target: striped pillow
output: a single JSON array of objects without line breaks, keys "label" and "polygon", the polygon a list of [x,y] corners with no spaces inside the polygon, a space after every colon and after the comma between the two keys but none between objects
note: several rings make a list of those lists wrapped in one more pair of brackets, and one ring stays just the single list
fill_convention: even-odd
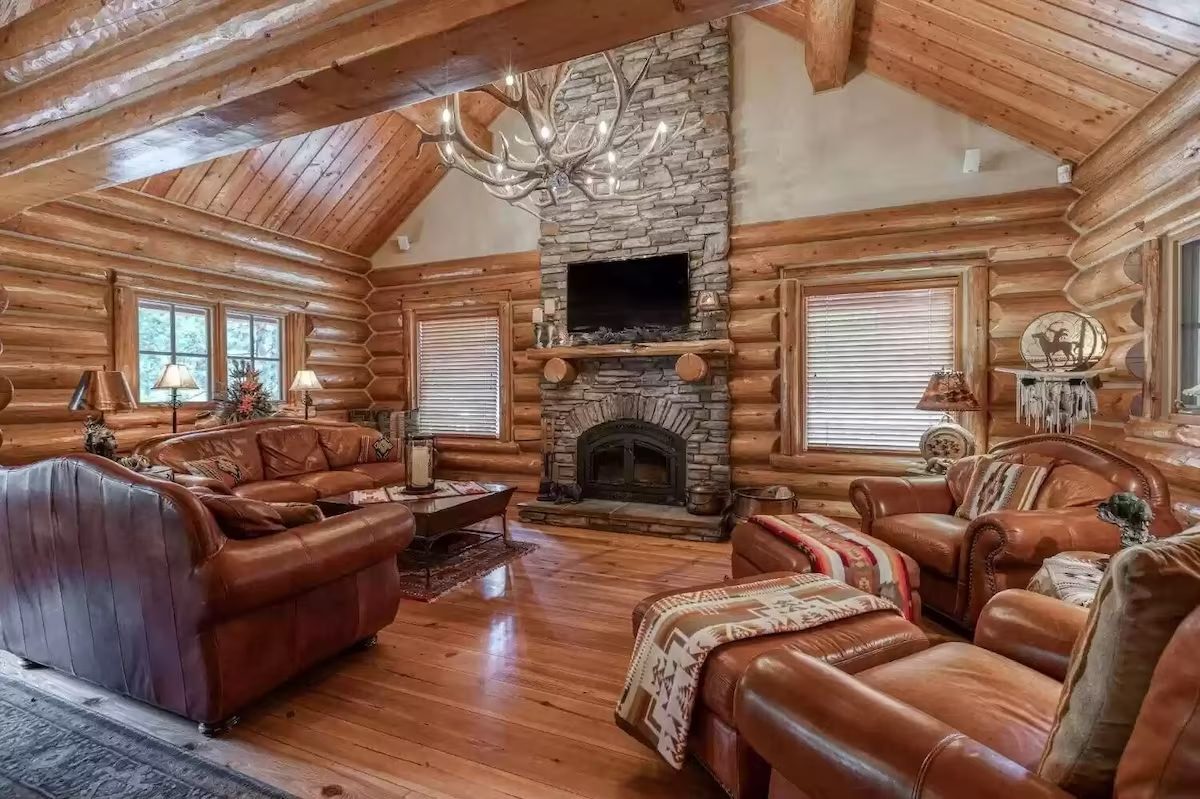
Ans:
[{"label": "striped pillow", "polygon": [[1028,510],[1033,507],[1038,491],[1050,471],[1047,467],[1002,461],[989,456],[980,456],[977,461],[961,504],[956,511],[956,516],[970,520],[991,512],[1006,510]]}]

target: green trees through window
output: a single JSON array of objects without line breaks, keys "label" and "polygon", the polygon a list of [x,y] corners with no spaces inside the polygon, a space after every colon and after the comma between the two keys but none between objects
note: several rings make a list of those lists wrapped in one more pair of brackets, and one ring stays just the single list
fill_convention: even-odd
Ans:
[{"label": "green trees through window", "polygon": [[263,385],[269,397],[274,400],[283,399],[282,348],[281,322],[279,318],[240,312],[228,312],[226,316],[226,347],[227,375],[232,373],[237,362],[250,362],[251,366],[259,371]]},{"label": "green trees through window", "polygon": [[199,387],[198,391],[180,392],[180,400],[187,402],[207,401],[212,396],[210,368],[211,327],[209,309],[155,300],[139,300],[138,305],[138,383],[139,403],[163,403],[170,400],[169,390],[154,390],[153,387],[168,363],[178,363],[188,368]]}]

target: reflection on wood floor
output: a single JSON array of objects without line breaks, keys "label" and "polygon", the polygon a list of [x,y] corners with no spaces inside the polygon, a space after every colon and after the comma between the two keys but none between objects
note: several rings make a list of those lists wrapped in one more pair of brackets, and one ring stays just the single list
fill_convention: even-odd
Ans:
[{"label": "reflection on wood floor", "polygon": [[379,647],[337,659],[251,708],[235,731],[219,741],[202,738],[191,723],[48,671],[21,672],[9,655],[0,656],[0,672],[30,681],[71,700],[105,697],[94,710],[179,745],[190,744],[203,756],[303,797],[357,797],[363,799],[638,799],[645,797],[715,798],[724,795],[697,765],[678,773],[616,728],[611,718],[632,644],[629,612],[642,597],[658,591],[722,579],[728,574],[729,546],[609,534],[562,528],[547,530],[513,524],[514,538],[538,543],[539,550],[430,604],[403,602],[395,622],[381,633]]}]

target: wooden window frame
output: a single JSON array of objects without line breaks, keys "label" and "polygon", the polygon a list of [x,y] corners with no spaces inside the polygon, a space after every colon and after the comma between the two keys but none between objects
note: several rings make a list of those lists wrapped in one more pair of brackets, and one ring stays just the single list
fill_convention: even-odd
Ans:
[{"label": "wooden window frame", "polygon": [[[141,401],[140,356],[144,353],[140,348],[140,308],[143,303],[158,303],[170,305],[172,310],[172,331],[174,331],[174,308],[179,307],[203,310],[206,314],[208,326],[208,353],[204,355],[183,353],[185,357],[204,357],[208,358],[209,398],[181,403],[182,407],[204,408],[213,404],[218,385],[217,374],[214,368],[218,344],[218,306],[213,303],[198,302],[190,298],[148,293],[135,293],[132,305],[132,328],[131,335],[133,343],[131,369],[126,372],[127,378],[132,374],[131,387],[140,407],[165,407],[169,405],[168,401],[159,402]],[[155,354],[169,354],[173,363],[179,352]],[[174,346],[174,335],[172,335],[172,346]]]},{"label": "wooden window frame", "polygon": [[966,260],[947,263],[926,261],[896,262],[886,264],[785,267],[781,272],[780,311],[781,335],[781,424],[780,455],[791,456],[809,452],[914,457],[914,452],[876,449],[809,447],[806,438],[806,371],[807,355],[804,338],[806,328],[805,299],[814,295],[945,287],[955,288],[953,335],[954,369],[962,369],[981,406],[981,412],[961,415],[961,424],[973,433],[980,451],[986,451],[989,412],[988,269],[984,260]]},{"label": "wooden window frame", "polygon": [[[291,339],[304,330],[304,314],[282,309],[273,311],[257,306],[233,302],[199,300],[194,295],[117,286],[114,293],[113,333],[115,367],[125,374],[135,397],[140,397],[138,306],[143,300],[206,309],[209,315],[209,369],[211,398],[184,403],[183,407],[203,409],[213,407],[226,390],[228,383],[228,359],[226,351],[226,320],[229,312],[276,319],[280,322],[281,342],[281,402],[294,404],[296,400],[288,388],[296,371],[305,368],[302,340],[298,345]],[[168,402],[139,402],[140,406],[151,408],[168,407]]]},{"label": "wooden window frame", "polygon": [[[1194,242],[1200,242],[1200,225],[1194,225],[1147,244],[1150,248],[1161,247],[1161,261],[1144,266],[1147,301],[1157,295],[1161,313],[1153,315],[1147,307],[1144,314],[1147,322],[1143,340],[1146,348],[1147,372],[1143,395],[1157,400],[1160,408],[1158,417],[1172,423],[1194,426],[1200,422],[1200,410],[1187,410],[1176,405],[1182,387],[1180,382],[1179,343],[1180,309],[1178,302],[1183,247]],[[1158,292],[1151,284],[1156,278],[1160,284]],[[1143,250],[1143,259],[1154,254]]]},{"label": "wooden window frame", "polygon": [[418,407],[419,391],[419,356],[417,336],[420,322],[424,320],[490,316],[497,317],[500,352],[499,387],[499,428],[497,436],[482,436],[460,433],[436,433],[436,438],[463,439],[509,443],[513,442],[512,395],[512,319],[511,302],[506,292],[501,294],[483,293],[469,299],[407,303],[403,312],[408,380],[408,408]]},{"label": "wooden window frame", "polygon": [[[228,333],[227,328],[230,314],[246,316],[251,319],[251,361],[279,361],[279,399],[274,401],[287,402],[289,397],[290,376],[287,369],[289,350],[287,345],[288,327],[288,314],[264,311],[229,303],[219,303],[221,348],[223,356],[220,385],[227,386],[229,375]],[[273,320],[279,324],[279,356],[275,358],[259,358],[254,355],[255,334],[253,325],[256,318]]]}]

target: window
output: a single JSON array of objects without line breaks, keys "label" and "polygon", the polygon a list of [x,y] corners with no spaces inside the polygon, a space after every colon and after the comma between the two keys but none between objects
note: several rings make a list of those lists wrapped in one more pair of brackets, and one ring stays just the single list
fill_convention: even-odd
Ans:
[{"label": "window", "polygon": [[939,286],[848,292],[843,288],[837,292],[816,290],[804,296],[804,442],[806,447],[905,452],[918,450],[921,434],[941,417],[939,413],[915,410],[933,371],[955,366],[955,287]]},{"label": "window", "polygon": [[1178,368],[1176,410],[1191,413],[1200,412],[1200,239],[1183,244],[1179,249],[1177,283],[1177,306],[1176,310],[1177,330],[1176,342]]},{"label": "window", "polygon": [[229,310],[225,316],[225,327],[226,375],[231,376],[239,363],[247,363],[259,372],[262,383],[271,399],[280,401],[283,396],[282,337],[282,320],[278,317]]},{"label": "window", "polygon": [[137,302],[138,380],[139,401],[145,403],[160,403],[170,401],[170,391],[152,389],[168,363],[180,363],[188,368],[200,388],[195,392],[180,392],[179,399],[183,401],[202,402],[211,399],[210,353],[211,333],[211,310],[205,307],[181,304],[165,301],[144,299]]},{"label": "window", "polygon": [[499,437],[501,408],[501,365],[500,320],[494,313],[418,319],[416,332],[417,378],[416,396],[421,432],[427,434],[452,434]]}]

